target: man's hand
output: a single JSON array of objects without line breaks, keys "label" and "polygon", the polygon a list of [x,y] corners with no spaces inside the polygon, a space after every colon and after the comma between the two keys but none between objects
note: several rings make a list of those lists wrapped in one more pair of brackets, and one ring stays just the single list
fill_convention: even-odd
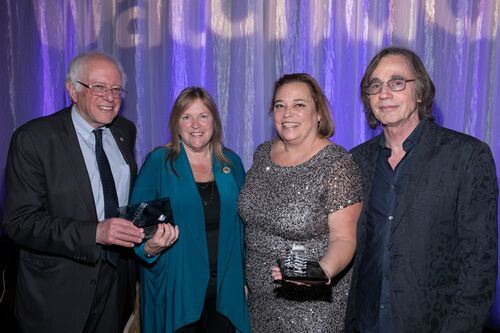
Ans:
[{"label": "man's hand", "polygon": [[128,220],[120,218],[110,218],[98,223],[96,233],[96,243],[104,245],[114,245],[126,247],[133,247],[137,243],[141,243],[144,237],[144,232],[142,228],[136,227],[133,223]]}]

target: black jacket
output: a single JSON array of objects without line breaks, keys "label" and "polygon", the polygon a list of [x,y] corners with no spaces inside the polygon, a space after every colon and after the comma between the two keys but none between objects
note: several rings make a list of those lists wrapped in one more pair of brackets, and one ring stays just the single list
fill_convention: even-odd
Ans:
[{"label": "black jacket", "polygon": [[[17,129],[11,139],[6,169],[6,196],[4,226],[10,238],[20,246],[19,265],[15,311],[22,329],[27,332],[78,332],[82,330],[90,310],[95,291],[98,268],[97,262],[102,248],[96,244],[96,228],[98,221],[89,177],[71,117],[71,108],[67,108],[49,116],[33,120]],[[136,130],[132,122],[118,116],[110,127],[125,160],[130,167],[132,185],[138,169],[133,154]]]},{"label": "black jacket", "polygon": [[[391,289],[391,300],[395,328],[397,332],[481,332],[494,297],[497,273],[497,225],[498,189],[495,166],[490,149],[486,144],[470,136],[440,127],[428,121],[424,127],[410,164],[406,167],[407,186],[399,198],[390,240]],[[351,152],[361,168],[366,198],[363,210],[358,223],[357,250],[353,268],[353,276],[346,318],[346,332],[352,332],[355,312],[355,298],[359,266],[364,255],[365,229],[372,179],[379,149],[379,136],[354,148]]]}]

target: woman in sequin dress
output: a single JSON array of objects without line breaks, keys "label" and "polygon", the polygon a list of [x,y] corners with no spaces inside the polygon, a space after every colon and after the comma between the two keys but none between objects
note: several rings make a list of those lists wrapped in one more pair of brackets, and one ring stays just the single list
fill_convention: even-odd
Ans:
[{"label": "woman in sequin dress", "polygon": [[[275,85],[271,110],[277,135],[275,141],[262,143],[256,150],[252,167],[249,171],[239,199],[239,211],[246,224],[247,261],[246,266],[250,320],[253,333],[281,332],[342,332],[350,279],[350,273],[347,267],[354,255],[356,238],[356,224],[361,209],[362,191],[359,171],[349,154],[341,147],[329,141],[334,131],[327,100],[316,81],[307,74],[288,74],[279,79]],[[309,286],[299,285],[283,280],[276,263],[278,257],[294,243],[306,246],[310,259],[317,260],[331,281],[327,284]]]}]

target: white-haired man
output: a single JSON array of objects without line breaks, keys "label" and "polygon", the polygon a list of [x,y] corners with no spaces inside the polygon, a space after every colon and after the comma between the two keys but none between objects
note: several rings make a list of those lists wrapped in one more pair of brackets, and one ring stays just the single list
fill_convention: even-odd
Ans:
[{"label": "white-haired man", "polygon": [[71,63],[67,76],[66,86],[73,105],[49,116],[33,120],[17,129],[12,136],[6,169],[6,198],[4,224],[10,238],[20,246],[19,269],[16,296],[15,313],[22,331],[30,332],[120,332],[126,321],[126,305],[130,300],[133,271],[128,249],[141,242],[144,232],[125,219],[116,218],[117,207],[127,205],[130,188],[136,175],[137,166],[133,154],[136,131],[133,123],[118,115],[124,93],[123,87],[126,79],[121,66],[114,58],[102,53],[92,52],[77,56]]}]

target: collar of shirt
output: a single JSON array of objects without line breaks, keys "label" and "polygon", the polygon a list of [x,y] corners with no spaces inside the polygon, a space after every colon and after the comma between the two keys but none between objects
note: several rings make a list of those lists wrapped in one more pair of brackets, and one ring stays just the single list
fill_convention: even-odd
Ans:
[{"label": "collar of shirt", "polygon": [[[81,116],[77,110],[74,104],[71,111],[71,115],[75,129],[78,135],[88,143],[94,145],[95,143],[95,135],[93,134],[94,128]],[[110,128],[104,126],[99,128],[103,130],[103,136],[110,135],[111,133]]]},{"label": "collar of shirt", "polygon": [[[104,220],[104,205],[102,187],[95,154],[95,135],[91,132],[95,129],[89,124],[85,120],[78,112],[75,106],[72,106],[71,115],[81,151],[84,159],[92,189],[98,220]],[[120,206],[125,206],[128,202],[128,197],[130,189],[130,168],[124,159],[109,127],[101,127],[103,130],[103,147],[108,158],[115,182],[118,197]]]},{"label": "collar of shirt", "polygon": [[[403,143],[403,148],[407,154],[415,147],[420,138],[422,132],[423,126],[426,120],[420,120],[419,124],[416,127],[408,137]],[[382,151],[390,156],[390,148],[386,147],[386,140],[384,135],[383,132],[379,135],[379,148],[383,150]]]}]

